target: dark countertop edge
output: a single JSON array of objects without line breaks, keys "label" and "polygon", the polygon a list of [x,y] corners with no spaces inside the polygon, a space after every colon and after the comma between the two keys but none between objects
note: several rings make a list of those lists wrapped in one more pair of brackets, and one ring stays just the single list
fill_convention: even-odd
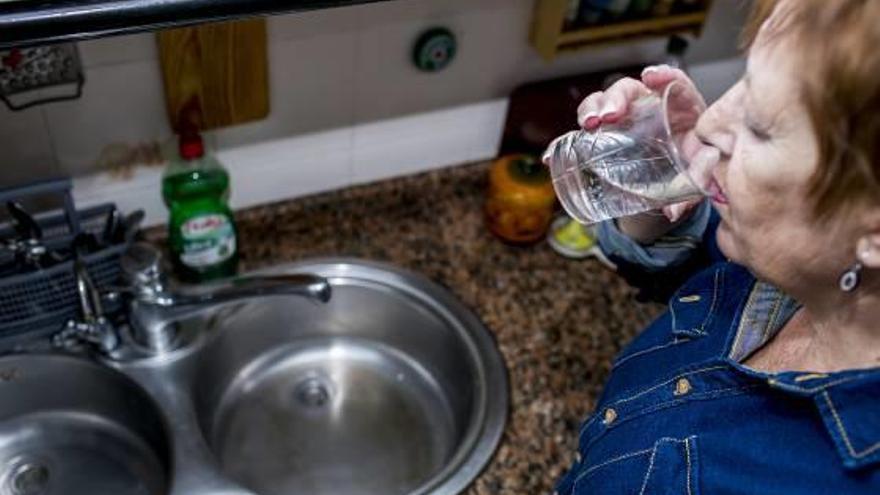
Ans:
[{"label": "dark countertop edge", "polygon": [[101,37],[133,33],[262,15],[313,10],[379,2],[389,0],[38,0],[21,0],[10,2],[0,2],[0,49],[69,41],[77,41]]}]

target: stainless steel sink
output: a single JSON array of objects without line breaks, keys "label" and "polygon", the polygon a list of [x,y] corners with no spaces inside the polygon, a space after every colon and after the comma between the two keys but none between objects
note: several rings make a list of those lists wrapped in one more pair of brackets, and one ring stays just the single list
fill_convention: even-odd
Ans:
[{"label": "stainless steel sink", "polygon": [[386,267],[362,262],[327,262],[300,264],[290,269],[329,278],[333,297],[324,306],[302,298],[277,297],[255,300],[226,315],[217,323],[215,338],[203,351],[195,379],[195,403],[201,428],[224,473],[260,495],[456,493],[464,488],[490,456],[500,436],[506,413],[507,385],[503,365],[489,335],[476,318],[445,291],[422,278]]},{"label": "stainless steel sink", "polygon": [[[144,348],[144,340],[122,332],[123,345],[101,364],[71,357],[22,355],[0,360],[0,495],[94,494],[99,495],[261,495],[454,494],[463,491],[492,457],[505,425],[508,402],[507,378],[501,357],[486,327],[446,290],[420,276],[387,265],[355,260],[333,259],[306,262],[273,268],[258,275],[314,274],[324,286],[305,276],[272,279],[307,281],[314,297],[279,293],[265,296],[261,287],[280,291],[279,286],[243,285],[236,289],[217,289],[225,300],[207,306],[200,311],[167,312],[180,318],[163,322],[161,306],[141,320],[162,345]],[[170,299],[150,295],[158,306]],[[234,302],[235,293],[248,297]]]},{"label": "stainless steel sink", "polygon": [[161,415],[151,399],[132,381],[116,371],[81,359],[52,355],[29,355],[0,357],[0,490],[2,495],[68,495],[72,494],[113,495],[117,494],[158,495],[167,493],[170,485],[170,465],[169,448]]}]

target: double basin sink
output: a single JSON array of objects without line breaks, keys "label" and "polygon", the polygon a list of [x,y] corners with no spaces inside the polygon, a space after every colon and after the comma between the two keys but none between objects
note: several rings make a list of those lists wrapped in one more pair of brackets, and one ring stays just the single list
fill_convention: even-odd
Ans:
[{"label": "double basin sink", "polygon": [[488,462],[498,443],[507,417],[507,375],[493,339],[477,318],[442,288],[420,276],[386,265],[354,260],[318,260],[271,269],[271,274],[304,272],[326,277],[333,291],[327,304],[296,296],[258,297],[208,308],[182,320],[166,322],[177,327],[177,349],[159,356],[94,360],[58,354],[23,354],[0,357],[0,495],[134,495],[453,494],[462,491]]}]

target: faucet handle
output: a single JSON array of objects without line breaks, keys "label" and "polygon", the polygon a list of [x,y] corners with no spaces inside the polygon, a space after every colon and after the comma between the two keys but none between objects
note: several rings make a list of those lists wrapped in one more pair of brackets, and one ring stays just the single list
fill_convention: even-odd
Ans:
[{"label": "faucet handle", "polygon": [[161,291],[166,284],[166,278],[161,267],[162,253],[155,247],[145,242],[139,242],[131,245],[121,257],[120,264],[124,280],[135,288]]},{"label": "faucet handle", "polygon": [[[79,298],[80,312],[80,318],[68,321],[64,329],[52,336],[52,342],[53,346],[74,351],[81,343],[88,343],[96,345],[100,351],[106,354],[113,352],[119,346],[119,339],[115,328],[104,315],[101,300],[102,296],[97,289],[81,256],[76,240],[74,244],[76,249],[74,263],[77,293]],[[76,237],[78,241],[82,233]]]}]

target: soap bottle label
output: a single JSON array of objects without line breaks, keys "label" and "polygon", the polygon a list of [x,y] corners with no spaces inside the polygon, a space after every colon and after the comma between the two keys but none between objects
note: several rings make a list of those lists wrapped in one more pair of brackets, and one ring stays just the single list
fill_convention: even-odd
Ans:
[{"label": "soap bottle label", "polygon": [[183,264],[192,268],[203,268],[218,264],[228,259],[234,255],[236,250],[236,240],[234,228],[227,215],[217,214],[207,214],[194,217],[188,220],[181,225],[182,249],[180,259]]}]

